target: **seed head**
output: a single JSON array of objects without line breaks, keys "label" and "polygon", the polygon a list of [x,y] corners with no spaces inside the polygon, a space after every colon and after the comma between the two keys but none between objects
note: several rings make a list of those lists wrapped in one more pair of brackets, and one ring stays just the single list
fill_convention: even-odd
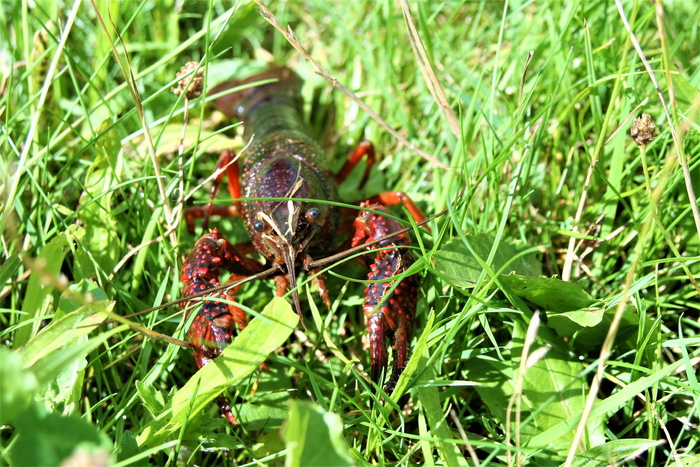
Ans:
[{"label": "seed head", "polygon": [[654,139],[659,133],[649,114],[644,113],[639,117],[635,119],[630,132],[631,136],[639,147],[643,148],[654,140]]},{"label": "seed head", "polygon": [[178,88],[171,88],[171,90],[174,94],[179,95],[185,92],[185,98],[190,99],[198,97],[202,94],[204,77],[204,67],[199,68],[194,76],[187,76],[200,65],[198,62],[191,61],[181,68],[181,71],[176,74],[177,78],[182,78],[178,83]]}]

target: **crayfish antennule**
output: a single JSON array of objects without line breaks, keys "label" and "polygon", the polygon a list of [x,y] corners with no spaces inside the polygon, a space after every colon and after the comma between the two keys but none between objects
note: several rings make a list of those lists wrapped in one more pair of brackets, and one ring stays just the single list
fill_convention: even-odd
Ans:
[{"label": "crayfish antennule", "polygon": [[292,291],[292,293],[294,302],[300,321],[301,324],[305,331],[308,331],[308,328],[306,327],[303,314],[301,310],[298,292],[296,289]]}]

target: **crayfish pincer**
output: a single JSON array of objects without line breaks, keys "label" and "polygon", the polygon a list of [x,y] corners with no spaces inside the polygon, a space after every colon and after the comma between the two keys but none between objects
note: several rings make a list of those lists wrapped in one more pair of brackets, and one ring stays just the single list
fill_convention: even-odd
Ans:
[{"label": "crayfish pincer", "polygon": [[[184,299],[219,285],[219,277],[224,271],[231,272],[231,281],[255,274],[271,267],[279,270],[274,276],[277,297],[291,290],[297,312],[301,314],[296,278],[298,271],[303,270],[312,275],[324,302],[330,308],[330,301],[323,277],[313,261],[336,253],[342,241],[335,233],[350,230],[351,226],[343,228],[341,219],[354,210],[334,206],[339,202],[338,187],[364,156],[367,160],[364,182],[375,159],[373,145],[368,142],[360,142],[338,174],[331,173],[329,161],[318,143],[308,133],[302,120],[301,79],[288,68],[273,68],[243,81],[230,81],[216,87],[210,94],[265,80],[275,81],[227,94],[217,99],[216,104],[226,115],[240,119],[245,127],[244,140],[253,142],[237,161],[233,151],[226,151],[220,156],[217,167],[221,174],[215,181],[209,204],[188,209],[186,217],[189,229],[193,232],[195,219],[202,217],[205,231],[212,214],[241,216],[253,243],[232,246],[215,228],[201,236],[182,267],[183,295]],[[385,340],[393,338],[393,367],[386,389],[392,389],[407,363],[418,290],[418,277],[404,274],[413,260],[407,248],[410,242],[406,233],[391,236],[402,226],[387,215],[386,205],[402,203],[417,221],[422,220],[422,212],[403,192],[387,192],[365,201],[354,225],[353,247],[378,239],[365,249],[374,256],[366,255],[370,282],[365,293],[364,310],[368,323],[372,380],[379,382],[387,369],[388,353]],[[229,345],[236,325],[239,330],[247,325],[245,314],[232,303],[237,291],[235,287],[227,292],[214,293],[202,302],[186,301],[183,306],[189,311],[202,303],[188,332],[198,369],[207,364]],[[236,201],[230,207],[213,206],[213,198],[225,172],[230,196]],[[253,248],[266,259],[264,265],[242,253],[251,253]],[[227,399],[220,399],[222,413],[233,421]],[[398,274],[402,281],[396,284]]]},{"label": "crayfish pincer", "polygon": [[366,288],[363,308],[367,321],[370,345],[371,375],[373,380],[378,381],[386,368],[388,359],[385,343],[387,337],[393,337],[394,347],[393,369],[387,387],[387,391],[393,390],[408,361],[409,346],[415,314],[418,289],[418,275],[409,275],[397,283],[396,276],[406,272],[414,261],[410,251],[398,247],[406,247],[411,244],[406,232],[391,237],[392,233],[403,228],[396,220],[386,217],[387,209],[381,205],[372,205],[366,202],[361,204],[364,209],[356,219],[352,247],[371,241],[382,239],[374,245],[366,246],[367,250],[376,252],[374,258],[368,255],[364,256],[369,268],[368,278],[369,282]]}]

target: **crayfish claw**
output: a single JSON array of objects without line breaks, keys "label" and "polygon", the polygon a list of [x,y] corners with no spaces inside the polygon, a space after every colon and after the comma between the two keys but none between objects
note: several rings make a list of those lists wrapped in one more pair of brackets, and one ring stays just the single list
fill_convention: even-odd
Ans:
[{"label": "crayfish claw", "polygon": [[383,314],[380,312],[372,315],[367,318],[369,344],[371,379],[376,382],[381,381],[382,375],[387,371],[388,353],[385,345],[386,337]]},{"label": "crayfish claw", "polygon": [[[189,343],[193,349],[195,362],[197,369],[202,368],[222,353],[225,348],[232,342],[232,337],[237,325],[240,332],[248,324],[245,315],[240,308],[230,302],[233,298],[239,286],[235,286],[228,292],[221,291],[215,292],[201,301],[190,300],[183,302],[182,306],[186,313],[197,305],[201,305],[187,333]],[[181,279],[183,283],[183,297],[193,296],[220,285],[219,277],[225,271],[231,272],[231,281],[255,273],[261,266],[243,255],[222,236],[218,233],[217,229],[212,229],[209,233],[202,235],[197,241],[181,270]],[[223,395],[217,399],[222,414],[233,424],[238,424],[231,411],[228,399]]]},{"label": "crayfish claw", "polygon": [[367,322],[370,347],[370,362],[372,380],[378,382],[387,369],[388,355],[386,344],[387,339],[392,338],[393,358],[392,372],[387,380],[386,391],[391,393],[407,363],[415,313],[418,289],[418,275],[405,276],[400,282],[395,278],[406,271],[414,261],[408,249],[398,249],[410,245],[407,234],[390,235],[401,228],[399,222],[378,213],[389,213],[384,206],[365,203],[361,206],[378,212],[362,211],[355,222],[355,235],[353,239],[353,246],[364,242],[386,238],[377,244],[367,247],[369,251],[376,251],[374,260],[370,265],[368,276],[369,282],[365,290],[364,309]]}]

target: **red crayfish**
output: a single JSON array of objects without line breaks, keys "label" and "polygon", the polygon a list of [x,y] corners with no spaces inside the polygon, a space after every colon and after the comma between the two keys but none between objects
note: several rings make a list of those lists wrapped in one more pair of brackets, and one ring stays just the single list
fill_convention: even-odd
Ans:
[{"label": "red crayfish", "polygon": [[[219,285],[219,277],[222,272],[230,272],[232,281],[261,272],[266,267],[246,255],[254,250],[266,257],[267,266],[280,269],[274,277],[278,297],[291,288],[296,309],[300,313],[296,279],[298,267],[311,274],[326,305],[331,306],[323,276],[312,265],[313,259],[327,257],[334,249],[334,237],[340,226],[343,209],[332,206],[339,200],[338,187],[363,157],[367,157],[367,167],[361,183],[365,182],[374,159],[373,145],[367,142],[360,143],[337,175],[332,174],[328,160],[317,142],[307,134],[302,123],[300,88],[302,83],[299,77],[287,68],[274,68],[241,82],[227,82],[212,91],[217,93],[243,84],[272,79],[277,81],[230,93],[215,102],[226,115],[239,118],[245,125],[244,139],[253,141],[239,162],[232,151],[224,151],[216,166],[220,171],[211,194],[212,199],[225,171],[231,197],[236,200],[232,206],[216,207],[211,204],[187,209],[187,226],[193,231],[195,218],[202,217],[205,230],[211,214],[242,216],[253,244],[232,245],[214,228],[200,237],[182,267],[183,299]],[[390,218],[384,205],[403,203],[416,220],[422,220],[422,214],[415,204],[400,191],[378,195],[363,203],[354,224],[353,247],[379,239],[365,249],[376,250],[373,258],[364,256],[370,269],[363,307],[368,325],[372,380],[379,382],[387,367],[388,353],[385,343],[387,338],[393,337],[393,369],[387,384],[387,391],[393,388],[407,363],[418,290],[418,276],[406,276],[396,287],[394,277],[406,271],[413,261],[407,249],[409,238],[405,232],[392,236],[402,225]],[[194,351],[196,366],[201,368],[220,354],[231,342],[236,323],[239,330],[247,325],[246,315],[232,301],[239,287],[235,287],[227,291],[215,293],[203,302],[187,334]],[[221,411],[231,422],[235,423],[226,399],[220,398]],[[192,309],[194,300],[183,302],[183,308]]]}]

